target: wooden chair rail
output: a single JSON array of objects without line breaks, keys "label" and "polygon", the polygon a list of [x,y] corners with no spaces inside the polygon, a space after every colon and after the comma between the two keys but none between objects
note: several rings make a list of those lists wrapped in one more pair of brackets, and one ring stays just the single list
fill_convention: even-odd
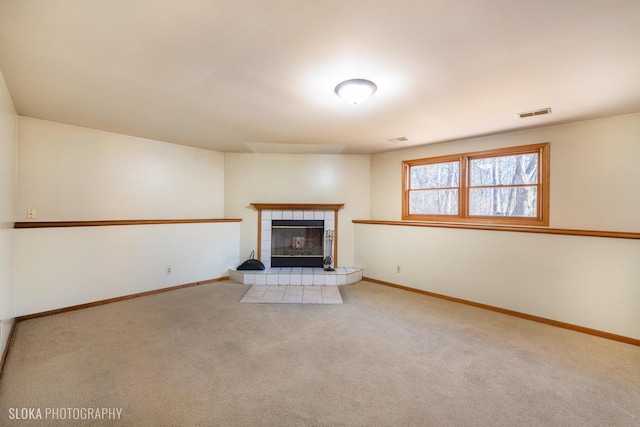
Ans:
[{"label": "wooden chair rail", "polygon": [[48,228],[73,227],[115,226],[138,225],[178,224],[195,223],[210,223],[233,222],[241,222],[243,219],[173,219],[171,220],[112,220],[90,221],[57,221],[35,222],[16,222],[13,227],[17,229],[30,228]]},{"label": "wooden chair rail", "polygon": [[483,230],[534,233],[564,235],[612,238],[631,239],[640,239],[640,233],[630,232],[607,231],[591,230],[582,230],[555,228],[539,227],[515,226],[490,225],[455,223],[422,222],[410,221],[392,221],[370,220],[353,220],[353,223],[360,224],[381,225],[402,226],[425,227],[448,228]]}]

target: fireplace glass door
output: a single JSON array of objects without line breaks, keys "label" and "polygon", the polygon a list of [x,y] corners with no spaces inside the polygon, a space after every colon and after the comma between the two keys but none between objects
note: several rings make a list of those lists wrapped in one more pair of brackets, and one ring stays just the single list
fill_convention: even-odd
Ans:
[{"label": "fireplace glass door", "polygon": [[272,222],[271,257],[271,267],[322,267],[323,263],[323,250],[324,220],[273,220]]}]

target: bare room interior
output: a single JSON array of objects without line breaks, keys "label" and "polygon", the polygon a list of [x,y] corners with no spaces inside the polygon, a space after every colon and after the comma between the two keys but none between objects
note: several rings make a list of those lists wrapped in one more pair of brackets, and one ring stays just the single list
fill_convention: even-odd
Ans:
[{"label": "bare room interior", "polygon": [[637,0],[551,1],[370,1],[213,0],[163,1],[0,0],[0,425],[271,426],[636,426],[640,424],[640,53],[640,4]]}]

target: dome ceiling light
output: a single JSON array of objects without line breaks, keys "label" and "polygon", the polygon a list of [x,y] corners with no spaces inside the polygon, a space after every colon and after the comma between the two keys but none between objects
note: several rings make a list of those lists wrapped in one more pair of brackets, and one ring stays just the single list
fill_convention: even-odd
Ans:
[{"label": "dome ceiling light", "polygon": [[346,102],[350,104],[359,104],[367,100],[377,90],[377,86],[371,81],[364,79],[351,79],[342,82],[335,87],[335,93]]}]

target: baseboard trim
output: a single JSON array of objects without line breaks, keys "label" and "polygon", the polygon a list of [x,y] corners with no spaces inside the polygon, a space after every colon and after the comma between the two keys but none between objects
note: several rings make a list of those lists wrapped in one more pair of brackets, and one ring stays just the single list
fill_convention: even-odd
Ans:
[{"label": "baseboard trim", "polygon": [[180,289],[202,285],[226,280],[230,280],[228,275],[223,277],[185,284],[164,288],[118,297],[87,303],[52,310],[30,314],[22,316],[16,317],[14,324],[17,322],[71,311],[97,306],[150,295],[167,292]]},{"label": "baseboard trim", "polygon": [[502,308],[449,296],[418,289],[396,284],[367,277],[363,277],[362,280],[395,288],[445,300],[472,306],[524,319],[557,327],[587,334],[633,345],[640,346],[640,339],[623,336],[567,323]]},{"label": "baseboard trim", "polygon": [[4,365],[12,339],[17,321],[15,318],[14,320],[8,334],[6,345],[3,351],[2,356],[0,360],[0,379],[3,369]]}]

